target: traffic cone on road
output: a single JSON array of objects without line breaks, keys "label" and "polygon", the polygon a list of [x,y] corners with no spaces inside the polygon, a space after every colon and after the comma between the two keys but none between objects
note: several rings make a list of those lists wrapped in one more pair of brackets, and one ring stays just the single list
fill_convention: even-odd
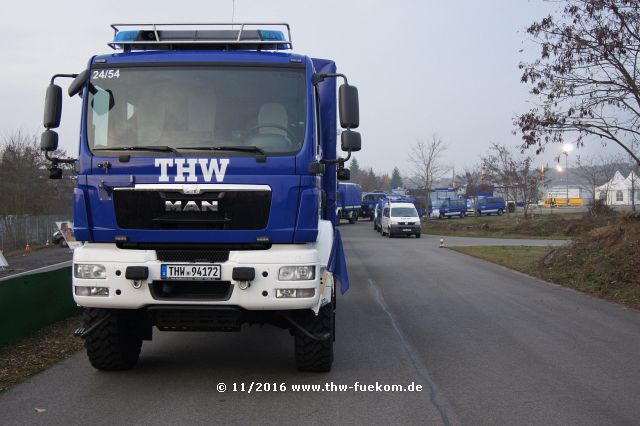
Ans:
[{"label": "traffic cone on road", "polygon": [[444,248],[445,246],[444,239],[442,238],[440,238],[439,243],[439,248]]}]

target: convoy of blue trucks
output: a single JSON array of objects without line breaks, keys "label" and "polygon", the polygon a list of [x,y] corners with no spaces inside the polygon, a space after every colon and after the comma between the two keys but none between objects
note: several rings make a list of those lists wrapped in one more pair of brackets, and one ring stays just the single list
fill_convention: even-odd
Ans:
[{"label": "convoy of blue trucks", "polygon": [[[131,369],[138,360],[143,341],[152,339],[152,327],[165,331],[239,331],[243,324],[269,324],[289,330],[293,336],[296,367],[305,371],[330,371],[334,354],[336,293],[348,291],[349,281],[338,225],[340,216],[355,220],[359,212],[359,188],[347,184],[341,197],[337,180],[349,180],[349,171],[344,165],[353,152],[360,150],[358,93],[332,61],[294,53],[289,24],[114,24],[113,53],[91,56],[86,69],[77,74],[55,74],[46,92],[42,148],[51,162],[50,178],[60,179],[64,163],[75,165],[78,183],[74,191],[74,229],[76,238],[85,244],[73,252],[73,298],[83,309],[84,326],[75,333],[84,339],[89,362],[99,370]],[[56,80],[70,77],[69,96],[82,99],[82,113],[78,159],[55,158],[62,107],[62,90]],[[337,155],[337,126],[341,127],[340,142],[345,158]]]}]

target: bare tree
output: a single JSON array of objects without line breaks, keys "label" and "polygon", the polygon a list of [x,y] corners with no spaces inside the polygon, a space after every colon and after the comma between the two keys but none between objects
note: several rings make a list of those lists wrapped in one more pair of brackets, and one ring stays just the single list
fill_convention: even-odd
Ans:
[{"label": "bare tree", "polygon": [[[17,132],[11,135],[6,136],[0,145],[0,214],[7,215],[66,213],[71,212],[74,181],[71,180],[71,173],[66,173],[62,182],[52,182],[48,179],[49,175],[48,169],[49,164],[40,150],[37,137]],[[58,151],[53,154],[59,156],[64,156],[64,152]]]},{"label": "bare tree", "polygon": [[482,166],[487,178],[504,189],[507,201],[511,199],[514,203],[519,200],[523,202],[524,214],[528,218],[528,211],[531,203],[539,198],[539,174],[531,156],[521,155],[514,155],[510,149],[506,146],[493,143],[490,148],[488,154],[482,158]]},{"label": "bare tree", "polygon": [[640,2],[636,0],[563,0],[564,6],[558,16],[549,16],[531,25],[527,31],[541,47],[540,58],[531,63],[521,63],[520,67],[523,71],[521,81],[531,87],[530,93],[539,100],[538,104],[514,120],[516,126],[522,134],[523,148],[536,145],[538,154],[547,143],[563,142],[566,136],[581,146],[587,136],[595,136],[605,142],[612,142],[618,145],[640,166],[640,154],[633,146],[640,138],[640,36]]},{"label": "bare tree", "polygon": [[595,202],[596,198],[596,188],[610,182],[622,161],[621,157],[608,154],[601,154],[597,156],[582,156],[578,155],[576,159],[576,167],[571,171],[588,185],[588,190],[591,195],[591,203]]},{"label": "bare tree", "polygon": [[420,139],[412,146],[408,160],[414,177],[411,179],[414,184],[425,191],[425,196],[429,199],[434,182],[444,177],[448,172],[451,169],[442,162],[442,158],[447,147],[442,138],[434,134],[428,143]]}]

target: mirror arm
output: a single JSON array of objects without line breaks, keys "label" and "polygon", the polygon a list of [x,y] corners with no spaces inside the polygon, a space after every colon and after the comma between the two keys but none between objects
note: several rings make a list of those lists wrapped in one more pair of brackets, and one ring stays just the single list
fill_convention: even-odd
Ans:
[{"label": "mirror arm", "polygon": [[77,162],[78,161],[77,159],[69,158],[62,158],[52,157],[49,155],[50,153],[49,151],[45,151],[45,158],[48,160],[55,166],[59,163],[69,164],[73,164]]},{"label": "mirror arm", "polygon": [[348,81],[346,76],[344,74],[338,73],[330,73],[326,74],[314,74],[312,80],[313,85],[315,86],[326,79],[327,78],[335,78],[339,77],[344,79],[345,84],[348,85]]},{"label": "mirror arm", "polygon": [[54,75],[53,75],[50,81],[50,84],[54,84],[55,79],[59,77],[64,78],[70,78],[75,79],[80,74],[56,74]]},{"label": "mirror arm", "polygon": [[347,151],[348,153],[347,157],[345,158],[339,158],[332,160],[323,159],[319,161],[322,164],[335,164],[344,165],[344,163],[348,161],[351,157],[351,151]]}]

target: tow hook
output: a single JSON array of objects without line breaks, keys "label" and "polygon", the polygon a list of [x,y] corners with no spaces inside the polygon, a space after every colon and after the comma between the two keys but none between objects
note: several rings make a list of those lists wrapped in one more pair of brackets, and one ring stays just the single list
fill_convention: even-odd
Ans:
[{"label": "tow hook", "polygon": [[232,271],[232,279],[238,282],[239,288],[244,291],[250,287],[251,283],[255,278],[255,269],[251,267],[234,267]]},{"label": "tow hook", "polygon": [[109,315],[106,315],[102,318],[86,329],[84,327],[78,328],[73,333],[75,337],[78,337],[84,339],[100,325],[107,320],[111,318],[111,314],[107,314]]},{"label": "tow hook", "polygon": [[327,332],[319,334],[314,334],[305,329],[304,327],[287,315],[282,315],[282,317],[292,325],[296,329],[306,336],[316,341],[325,341],[331,339],[331,333]]}]

